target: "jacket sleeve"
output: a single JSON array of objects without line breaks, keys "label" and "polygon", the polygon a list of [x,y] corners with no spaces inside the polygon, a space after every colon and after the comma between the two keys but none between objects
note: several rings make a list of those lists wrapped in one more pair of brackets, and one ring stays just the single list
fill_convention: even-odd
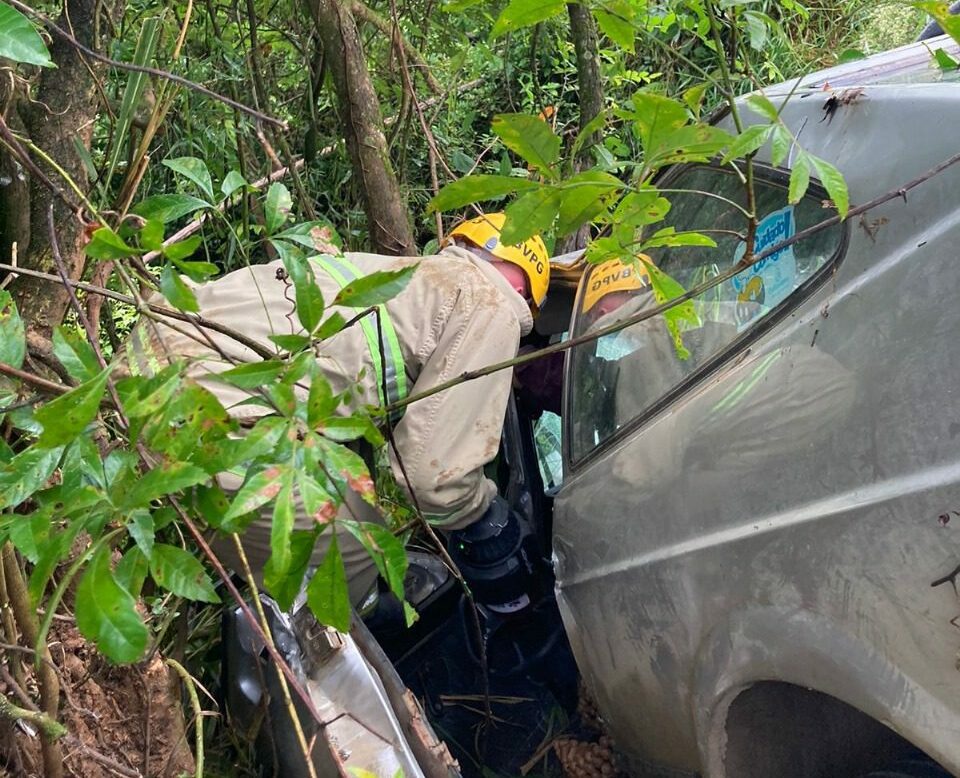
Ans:
[{"label": "jacket sleeve", "polygon": [[[497,493],[496,485],[484,476],[483,467],[497,456],[513,371],[505,370],[462,384],[408,405],[395,431],[396,446],[407,474],[405,479],[394,451],[390,451],[391,468],[398,482],[406,488],[408,480],[422,511],[432,522],[450,529],[466,526],[481,516]],[[521,329],[515,313],[480,274],[470,274],[460,283],[447,316],[436,327],[421,356],[422,368],[410,392],[414,396],[459,375],[516,356]]]}]

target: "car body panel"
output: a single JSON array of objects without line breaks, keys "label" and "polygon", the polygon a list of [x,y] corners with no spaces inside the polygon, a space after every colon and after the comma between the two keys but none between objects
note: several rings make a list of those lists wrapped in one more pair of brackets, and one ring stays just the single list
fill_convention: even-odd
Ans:
[{"label": "car body panel", "polygon": [[[953,203],[960,184],[958,165],[849,223],[846,254],[820,286],[750,340],[730,349],[726,358],[655,414],[628,426],[581,463],[564,463],[567,476],[555,502],[554,543],[560,604],[579,665],[620,747],[638,761],[721,777],[725,710],[738,691],[758,681],[781,680],[827,693],[882,721],[956,772],[960,772],[960,674],[955,666],[960,632],[950,621],[960,612],[956,591],[948,584],[931,587],[960,563],[960,517],[945,521],[960,507],[960,311],[952,299],[959,278],[960,212]],[[802,79],[780,114],[805,149],[835,164],[846,177],[852,204],[865,203],[918,177],[957,151],[953,129],[960,124],[960,90],[915,65],[931,53],[919,45]],[[766,90],[776,105],[796,87],[796,83]]]}]

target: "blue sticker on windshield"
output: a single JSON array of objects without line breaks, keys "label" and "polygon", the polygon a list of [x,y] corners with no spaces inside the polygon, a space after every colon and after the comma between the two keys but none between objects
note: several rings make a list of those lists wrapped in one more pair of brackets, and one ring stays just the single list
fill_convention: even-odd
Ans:
[{"label": "blue sticker on windshield", "polygon": [[[795,289],[797,282],[796,262],[792,245],[783,248],[756,263],[732,279],[737,301],[736,314],[738,329],[742,329],[754,320],[780,303]],[[754,253],[759,254],[793,236],[795,232],[794,207],[791,205],[766,215],[757,226]],[[746,251],[746,242],[740,242],[734,254],[733,263],[739,263]]]}]

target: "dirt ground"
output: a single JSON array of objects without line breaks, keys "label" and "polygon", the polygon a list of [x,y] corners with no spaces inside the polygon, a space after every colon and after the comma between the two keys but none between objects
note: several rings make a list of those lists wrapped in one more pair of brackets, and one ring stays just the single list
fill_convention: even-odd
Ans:
[{"label": "dirt ground", "polygon": [[[119,667],[108,664],[80,634],[72,624],[57,622],[50,645],[61,683],[61,710],[59,719],[70,733],[60,740],[67,775],[83,778],[106,778],[144,776],[163,778],[195,773],[194,761],[184,734],[184,722],[176,691],[178,680],[158,655],[137,665]],[[28,778],[44,775],[39,738],[30,727],[3,721],[0,725],[0,774]],[[0,688],[19,704],[23,702],[0,680]],[[34,692],[32,677],[27,673],[27,692]]]}]

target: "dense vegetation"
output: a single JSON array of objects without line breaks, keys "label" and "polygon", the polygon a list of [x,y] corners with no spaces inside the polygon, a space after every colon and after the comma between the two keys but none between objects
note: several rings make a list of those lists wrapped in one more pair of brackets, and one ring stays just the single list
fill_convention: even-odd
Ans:
[{"label": "dense vegetation", "polygon": [[[662,225],[670,198],[655,187],[656,172],[674,162],[714,158],[742,165],[748,187],[751,154],[768,141],[783,156],[796,142],[762,93],[749,98],[749,109],[764,121],[746,128],[733,97],[804,72],[908,42],[940,4],[899,5],[847,0],[801,3],[796,0],[604,0],[587,4],[526,0],[492,4],[475,0],[227,0],[0,2],[0,52],[5,58],[0,159],[0,415],[0,621],[5,649],[0,702],[7,765],[52,776],[79,771],[108,746],[80,738],[64,656],[50,650],[54,639],[89,653],[79,633],[114,663],[138,663],[165,657],[191,690],[198,774],[202,771],[202,704],[182,659],[197,673],[216,634],[216,619],[186,603],[216,603],[232,596],[211,560],[206,531],[241,532],[252,511],[273,505],[274,535],[265,586],[283,606],[306,584],[308,601],[319,620],[346,630],[351,615],[337,545],[305,583],[308,548],[331,523],[324,518],[312,532],[292,532],[291,498],[297,493],[316,517],[328,517],[351,488],[389,513],[397,533],[359,522],[336,522],[366,545],[392,589],[402,596],[405,535],[429,530],[388,484],[375,492],[364,463],[346,443],[361,438],[382,447],[382,408],[346,411],[316,368],[313,348],[349,323],[326,313],[306,256],[340,247],[398,254],[429,253],[460,213],[476,204],[508,210],[507,240],[541,231],[555,252],[589,246],[592,260],[667,245],[710,245],[709,231],[677,233]],[[197,304],[182,275],[199,282],[233,268],[278,257],[286,265],[303,331],[275,337],[276,349],[226,372],[222,379],[251,392],[271,412],[243,435],[214,397],[172,366],[153,376],[129,375],[118,355],[134,320],[171,312],[188,324]],[[812,173],[823,182],[841,216],[849,206],[843,181],[832,165],[797,148],[790,196],[800,199]],[[343,290],[338,302],[365,310],[391,297],[407,282],[403,273],[372,276]],[[248,472],[245,487],[230,497],[210,481],[214,474],[239,465]],[[20,746],[12,721],[41,729],[41,752]],[[715,108],[732,110],[738,132],[730,135],[706,121]],[[655,288],[664,302],[684,291],[650,265]],[[679,346],[689,309],[680,304],[666,314]],[[743,231],[750,245],[757,216],[747,213]],[[291,388],[310,378],[308,398]],[[166,303],[144,302],[154,288]]]}]

